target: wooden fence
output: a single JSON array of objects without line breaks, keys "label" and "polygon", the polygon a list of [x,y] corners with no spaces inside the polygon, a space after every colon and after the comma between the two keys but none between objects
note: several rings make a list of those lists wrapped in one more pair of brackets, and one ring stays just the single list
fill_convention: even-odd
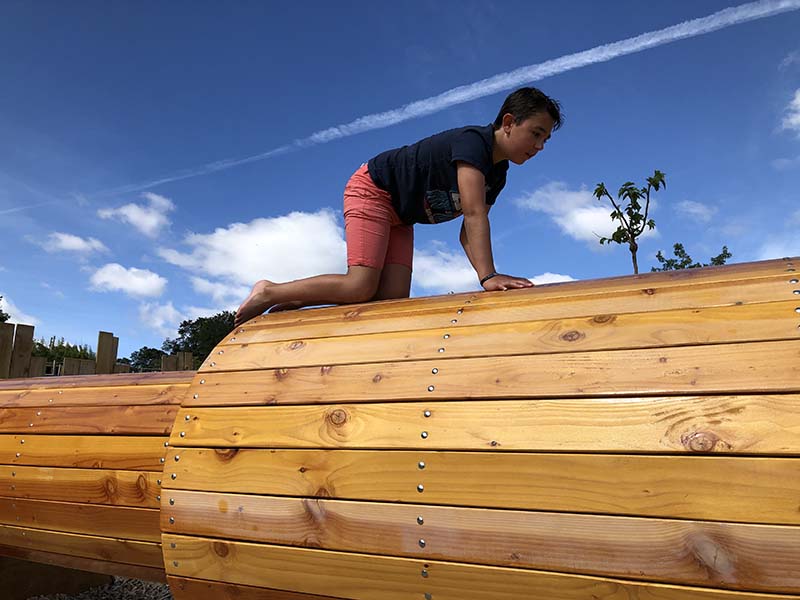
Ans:
[{"label": "wooden fence", "polygon": [[[45,357],[31,355],[34,348],[34,326],[22,324],[0,323],[0,379],[38,377],[49,375],[79,375],[125,373],[130,372],[130,365],[117,362],[117,356],[119,339],[110,332],[100,331],[98,337],[96,360],[65,357],[61,363],[54,361],[48,362]],[[193,357],[191,352],[180,352],[174,355],[162,357],[161,371],[189,370],[193,369]]]}]

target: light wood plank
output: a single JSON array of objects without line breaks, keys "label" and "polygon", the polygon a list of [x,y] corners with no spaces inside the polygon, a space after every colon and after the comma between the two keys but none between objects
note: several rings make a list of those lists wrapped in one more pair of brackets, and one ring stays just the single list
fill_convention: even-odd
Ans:
[{"label": "light wood plank", "polygon": [[202,372],[323,365],[330,365],[451,358],[545,354],[599,350],[610,350],[777,340],[800,340],[800,331],[797,327],[797,299],[781,302],[700,309],[597,316],[589,318],[546,320],[473,326],[459,326],[424,330],[277,342],[228,345],[212,353],[203,364]]},{"label": "light wood plank", "polygon": [[[161,521],[163,532],[199,536],[395,556],[505,566],[723,588],[800,593],[800,527],[752,525],[520,511],[509,511],[314,499],[206,493],[170,490],[162,502]],[[425,546],[420,548],[419,539],[425,539]]]},{"label": "light wood plank", "polygon": [[156,471],[162,468],[166,437],[138,436],[116,436],[109,438],[104,436],[58,435],[0,435],[0,463],[15,465],[41,466]]},{"label": "light wood plank", "polygon": [[436,504],[647,516],[772,524],[800,524],[797,500],[800,495],[800,458],[748,458],[742,457],[495,453],[407,451],[182,449],[169,449],[163,487],[173,489]]},{"label": "light wood plank", "polygon": [[604,600],[629,600],[634,597],[660,600],[798,600],[796,595],[769,595],[752,592],[732,592],[538,571],[390,557],[224,541],[164,534],[163,541],[166,568],[169,576],[196,577],[242,585],[262,586],[314,594],[334,593],[345,598],[364,600],[395,600],[399,598],[423,598],[427,592],[436,600],[518,600],[522,598],[557,598],[561,600],[585,600],[591,597]]},{"label": "light wood plank", "polygon": [[160,544],[155,543],[99,537],[10,526],[0,525],[0,539],[4,545],[59,554],[67,554],[85,558],[152,567],[158,567],[163,564]]},{"label": "light wood plank", "polygon": [[[462,325],[520,322],[535,320],[573,318],[668,310],[697,309],[790,300],[793,288],[785,274],[762,280],[748,280],[677,287],[634,288],[619,291],[595,289],[588,294],[569,293],[565,290],[535,287],[531,290],[516,290],[512,292],[485,293],[459,299],[451,296],[424,299],[425,304],[374,303],[337,307],[338,313],[327,313],[328,309],[319,309],[268,314],[255,318],[222,340],[221,347],[233,343],[253,343],[312,338],[446,327],[455,319]],[[401,302],[423,302],[419,299]]]},{"label": "light wood plank", "polygon": [[29,388],[14,390],[0,390],[0,405],[5,408],[12,407],[82,406],[156,405],[179,404],[188,389],[188,382],[187,384],[97,387],[71,388]]},{"label": "light wood plank", "polygon": [[125,471],[113,471],[94,469],[55,468],[0,465],[0,494],[6,497],[21,498],[122,506],[157,508],[159,504],[157,497],[160,493],[161,472]]},{"label": "light wood plank", "polygon": [[[170,441],[171,446],[224,447],[407,449],[423,447],[432,450],[552,451],[668,453],[731,453],[800,455],[800,394],[779,395],[707,396],[609,399],[604,398],[510,401],[422,402],[370,404],[306,405],[255,407],[181,408]],[[422,430],[429,434],[424,441],[419,437]]]},{"label": "light wood plank", "polygon": [[79,376],[65,376],[49,377],[45,379],[37,378],[20,379],[11,381],[0,381],[0,390],[53,390],[54,394],[59,390],[87,387],[117,387],[147,385],[157,385],[184,384],[190,382],[194,372],[168,373],[155,372],[157,373],[131,373],[107,375]]},{"label": "light wood plank", "polygon": [[168,581],[174,600],[342,600],[331,596],[322,596],[314,594],[307,594],[247,586],[178,577],[168,577]]},{"label": "light wood plank", "polygon": [[0,542],[0,556],[4,556],[23,560],[91,572],[140,579],[147,581],[166,582],[166,575],[163,567],[147,567],[85,558],[76,556],[60,554],[3,545]]},{"label": "light wood plank", "polygon": [[329,403],[410,400],[541,398],[559,396],[604,396],[800,392],[800,343],[792,341],[740,344],[523,356],[453,359],[296,368],[217,373],[200,373],[188,391],[184,406]]},{"label": "light wood plank", "polygon": [[159,510],[152,509],[34,500],[19,498],[0,497],[0,523],[17,526],[125,539],[156,542],[160,543]]},{"label": "light wood plank", "polygon": [[54,406],[17,408],[13,407],[3,407],[0,411],[0,433],[73,434],[159,435],[169,435],[178,410],[177,404],[167,405],[131,406],[127,405],[111,406]]}]

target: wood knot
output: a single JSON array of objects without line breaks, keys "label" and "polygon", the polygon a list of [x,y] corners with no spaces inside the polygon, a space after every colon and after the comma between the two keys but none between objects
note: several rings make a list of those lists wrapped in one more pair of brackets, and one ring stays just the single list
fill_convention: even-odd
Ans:
[{"label": "wood knot", "polygon": [[359,309],[354,309],[356,310],[351,310],[345,313],[344,316],[345,319],[350,320],[357,318],[360,316],[361,312]]},{"label": "wood knot", "polygon": [[592,320],[593,323],[598,324],[605,324],[610,323],[615,321],[617,317],[616,315],[596,315]]},{"label": "wood knot", "polygon": [[382,380],[383,376],[379,373],[372,378],[373,383],[378,383]]},{"label": "wood knot", "polygon": [[643,293],[650,296],[654,295],[656,292],[657,291],[653,288],[646,288],[642,290]]},{"label": "wood knot", "polygon": [[116,481],[112,478],[107,478],[104,483],[104,488],[106,497],[112,499],[116,497],[117,493],[117,488]]},{"label": "wood knot", "polygon": [[713,451],[719,439],[719,437],[712,433],[708,432],[692,432],[694,433],[682,435],[681,442],[688,450],[695,452],[704,452],[704,453]]},{"label": "wood knot", "polygon": [[215,554],[222,558],[226,557],[229,553],[229,547],[227,543],[218,541],[213,543],[213,550]]},{"label": "wood knot", "polygon": [[289,369],[285,368],[283,368],[275,370],[274,375],[277,380],[281,381],[285,379],[289,376]]},{"label": "wood knot", "polygon": [[344,409],[335,409],[327,415],[328,419],[332,424],[336,426],[340,426],[347,422],[348,414]]},{"label": "wood knot", "polygon": [[314,496],[316,497],[333,497],[333,495],[327,488],[323,487],[320,488],[315,491]]},{"label": "wood knot", "polygon": [[585,338],[585,333],[575,330],[571,330],[562,334],[559,338],[563,341],[570,342],[575,342]]},{"label": "wood knot", "polygon": [[230,461],[235,457],[239,450],[236,448],[215,448],[214,451],[217,457],[221,460],[226,461]]},{"label": "wood knot", "polygon": [[294,351],[302,349],[306,345],[304,341],[303,341],[297,340],[299,341],[294,341],[290,344],[287,347],[289,351]]}]

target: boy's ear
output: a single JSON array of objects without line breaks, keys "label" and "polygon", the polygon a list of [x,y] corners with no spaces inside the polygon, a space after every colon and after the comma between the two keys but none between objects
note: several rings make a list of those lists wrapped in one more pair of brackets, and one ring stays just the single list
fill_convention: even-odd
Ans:
[{"label": "boy's ear", "polygon": [[505,129],[509,127],[513,124],[514,124],[516,120],[513,114],[509,113],[505,113],[503,116],[502,121],[502,128]]}]

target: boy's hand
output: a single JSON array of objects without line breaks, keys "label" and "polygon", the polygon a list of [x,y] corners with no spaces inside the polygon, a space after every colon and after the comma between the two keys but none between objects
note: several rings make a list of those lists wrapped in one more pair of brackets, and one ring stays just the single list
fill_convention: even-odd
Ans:
[{"label": "boy's hand", "polygon": [[525,278],[514,277],[507,275],[499,274],[489,279],[484,282],[483,287],[484,291],[497,291],[520,288],[533,287],[534,285],[531,281]]}]

